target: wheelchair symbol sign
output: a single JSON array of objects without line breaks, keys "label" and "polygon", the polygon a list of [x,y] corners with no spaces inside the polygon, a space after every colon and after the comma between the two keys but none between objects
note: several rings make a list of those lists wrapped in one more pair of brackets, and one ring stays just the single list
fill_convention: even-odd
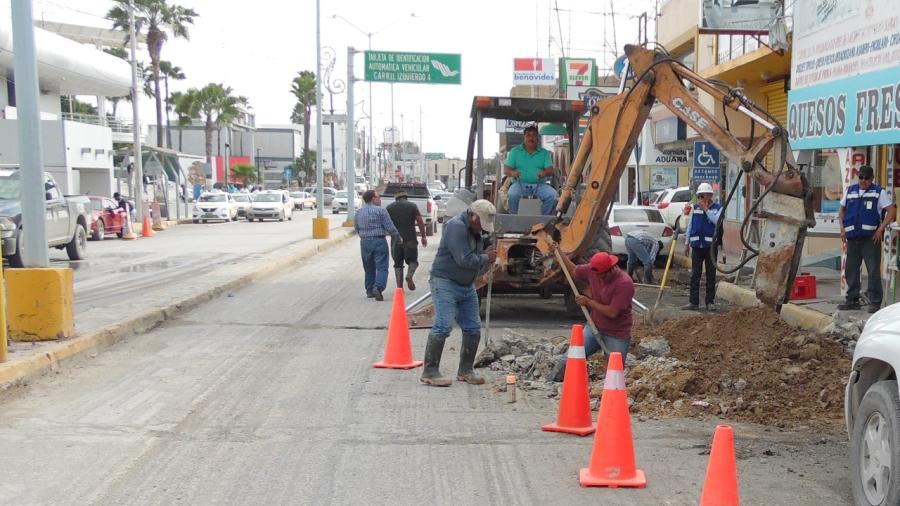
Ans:
[{"label": "wheelchair symbol sign", "polygon": [[704,169],[715,168],[719,168],[720,164],[720,152],[711,143],[702,141],[694,141],[693,164],[693,168],[697,169],[700,168]]}]

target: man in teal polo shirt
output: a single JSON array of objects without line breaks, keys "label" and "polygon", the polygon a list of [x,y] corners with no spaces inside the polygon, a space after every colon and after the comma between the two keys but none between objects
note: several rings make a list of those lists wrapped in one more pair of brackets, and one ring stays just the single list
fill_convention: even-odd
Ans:
[{"label": "man in teal polo shirt", "polygon": [[508,191],[508,207],[511,214],[518,214],[519,201],[524,196],[536,197],[542,201],[541,212],[544,216],[553,214],[557,201],[557,191],[547,182],[553,174],[553,166],[551,153],[539,145],[537,125],[530,125],[524,129],[524,143],[513,148],[509,153],[505,162],[506,175],[514,180]]}]

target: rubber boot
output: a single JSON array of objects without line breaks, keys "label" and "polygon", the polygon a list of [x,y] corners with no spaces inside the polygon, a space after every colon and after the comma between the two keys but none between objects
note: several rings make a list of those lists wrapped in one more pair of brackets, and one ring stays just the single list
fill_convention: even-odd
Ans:
[{"label": "rubber boot", "polygon": [[473,366],[480,340],[480,333],[475,333],[471,334],[463,334],[460,355],[458,374],[457,379],[464,382],[475,385],[483,384],[486,381],[480,376],[475,373]]},{"label": "rubber boot", "polygon": [[402,267],[398,268],[394,267],[396,286],[401,289],[403,288],[404,270]]},{"label": "rubber boot", "polygon": [[418,263],[410,263],[408,266],[408,270],[407,274],[405,278],[407,283],[407,285],[410,291],[415,291],[416,288],[413,277],[416,270],[418,266]]},{"label": "rubber boot", "polygon": [[446,337],[442,337],[429,333],[425,350],[424,365],[423,372],[419,382],[432,386],[441,386],[445,387],[452,385],[452,379],[441,376],[439,368],[442,354]]},{"label": "rubber boot", "polygon": [[636,281],[635,272],[635,265],[631,264],[627,264],[627,273],[630,278],[634,281]]},{"label": "rubber boot", "polygon": [[646,284],[654,284],[653,273],[651,268],[644,267],[644,275],[643,282]]}]

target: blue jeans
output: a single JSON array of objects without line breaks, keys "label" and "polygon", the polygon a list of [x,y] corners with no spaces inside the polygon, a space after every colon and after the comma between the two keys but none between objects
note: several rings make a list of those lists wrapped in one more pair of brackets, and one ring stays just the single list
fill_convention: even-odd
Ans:
[{"label": "blue jeans", "polygon": [[527,184],[518,182],[511,185],[508,191],[508,205],[510,214],[518,214],[518,208],[520,199],[525,196],[534,197],[540,199],[542,203],[541,210],[542,215],[552,215],[556,206],[557,200],[557,194],[553,187],[545,183]]},{"label": "blue jeans", "polygon": [[361,239],[360,244],[362,261],[365,273],[365,287],[367,295],[375,289],[384,291],[387,285],[388,273],[388,269],[389,251],[386,239],[383,237],[375,238]]},{"label": "blue jeans", "polygon": [[480,328],[479,300],[473,284],[463,285],[449,279],[437,277],[432,277],[430,281],[432,298],[435,310],[434,324],[431,330],[432,334],[441,337],[448,337],[451,332],[454,320],[458,323],[464,334],[480,334]]},{"label": "blue jeans", "polygon": [[[619,338],[601,334],[602,339],[610,353],[619,352],[622,356],[623,364],[625,364],[630,342],[630,338]],[[583,329],[585,356],[587,358],[601,350],[599,342],[590,325],[586,322]],[[567,355],[563,355],[559,359],[549,377],[551,381],[561,382],[564,376],[567,359]]]},{"label": "blue jeans", "polygon": [[646,269],[652,269],[654,260],[650,255],[650,252],[640,240],[633,237],[627,236],[625,239],[625,243],[628,255],[627,264],[629,268],[637,265],[638,260]]}]

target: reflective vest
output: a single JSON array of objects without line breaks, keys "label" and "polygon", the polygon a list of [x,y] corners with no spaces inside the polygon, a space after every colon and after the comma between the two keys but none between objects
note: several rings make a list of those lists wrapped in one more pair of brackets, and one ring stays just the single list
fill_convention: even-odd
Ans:
[{"label": "reflective vest", "polygon": [[881,222],[881,215],[878,208],[878,202],[882,189],[879,185],[874,184],[862,193],[859,193],[859,184],[854,184],[847,189],[846,202],[843,224],[847,238],[871,238]]},{"label": "reflective vest", "polygon": [[[716,224],[706,216],[706,212],[702,210],[698,204],[694,204],[691,216],[691,220],[689,232],[689,243],[692,248],[710,248],[713,244],[716,228]],[[717,203],[710,204],[710,210],[717,210],[722,207]]]}]

